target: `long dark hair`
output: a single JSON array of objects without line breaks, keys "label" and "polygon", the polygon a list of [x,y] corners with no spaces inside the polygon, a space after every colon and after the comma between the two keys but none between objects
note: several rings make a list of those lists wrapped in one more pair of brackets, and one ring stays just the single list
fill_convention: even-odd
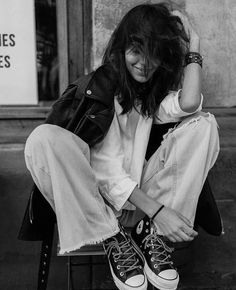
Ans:
[{"label": "long dark hair", "polygon": [[[186,34],[182,23],[179,17],[173,16],[165,3],[158,4],[147,4],[139,5],[130,10],[123,18],[113,33],[106,49],[103,59],[103,63],[112,65],[118,76],[120,99],[120,103],[123,109],[123,113],[129,112],[135,105],[137,98],[141,101],[141,113],[145,116],[153,116],[158,108],[160,103],[170,90],[176,90],[180,83],[183,71],[183,62],[189,40]],[[125,60],[125,51],[129,48],[134,48],[139,50],[145,57],[147,63],[154,59],[159,60],[161,64],[154,73],[151,79],[146,83],[142,84],[135,81],[131,76],[126,67]]]}]

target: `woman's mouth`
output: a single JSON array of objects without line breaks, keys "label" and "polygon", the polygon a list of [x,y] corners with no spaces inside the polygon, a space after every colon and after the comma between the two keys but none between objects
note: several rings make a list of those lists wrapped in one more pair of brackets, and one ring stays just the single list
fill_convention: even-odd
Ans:
[{"label": "woman's mouth", "polygon": [[149,74],[149,72],[153,69],[151,68],[138,67],[134,65],[135,66],[133,66],[138,73],[139,74],[143,76],[147,76],[145,75]]},{"label": "woman's mouth", "polygon": [[138,74],[144,76],[146,75],[147,71],[145,68],[141,68],[134,65],[134,67]]}]

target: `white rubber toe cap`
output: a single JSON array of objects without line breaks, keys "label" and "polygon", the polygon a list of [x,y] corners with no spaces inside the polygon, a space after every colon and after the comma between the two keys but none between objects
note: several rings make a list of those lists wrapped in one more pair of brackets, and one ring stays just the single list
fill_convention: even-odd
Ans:
[{"label": "white rubber toe cap", "polygon": [[177,271],[173,269],[170,269],[162,271],[157,275],[160,277],[166,280],[172,280],[177,279],[178,275]]},{"label": "white rubber toe cap", "polygon": [[125,283],[126,284],[129,286],[133,287],[137,287],[142,285],[145,281],[145,276],[141,274],[139,274],[127,279]]}]

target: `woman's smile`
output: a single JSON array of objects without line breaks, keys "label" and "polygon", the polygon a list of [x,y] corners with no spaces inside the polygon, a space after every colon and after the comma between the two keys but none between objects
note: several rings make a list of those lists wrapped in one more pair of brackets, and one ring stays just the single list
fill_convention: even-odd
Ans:
[{"label": "woman's smile", "polygon": [[125,58],[126,66],[129,72],[134,79],[139,82],[143,83],[148,81],[152,76],[154,72],[155,72],[159,65],[159,61],[154,61],[150,64],[147,66],[145,58],[141,53],[134,51],[131,49],[127,49],[125,52]]},{"label": "woman's smile", "polygon": [[134,65],[133,66],[137,71],[139,73],[142,75],[144,75],[149,72],[153,70],[154,69],[155,71],[155,68],[151,67],[146,68],[145,66],[143,67],[141,67]]}]

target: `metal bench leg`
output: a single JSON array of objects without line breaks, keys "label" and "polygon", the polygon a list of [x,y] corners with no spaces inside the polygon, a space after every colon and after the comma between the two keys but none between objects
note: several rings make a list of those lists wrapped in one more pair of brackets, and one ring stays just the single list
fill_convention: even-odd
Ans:
[{"label": "metal bench leg", "polygon": [[45,239],[42,241],[42,245],[41,250],[39,267],[38,276],[38,285],[37,290],[46,290],[47,286],[49,270],[50,263],[52,250],[53,238],[54,232],[54,228],[52,228],[50,235]]},{"label": "metal bench leg", "polygon": [[[73,266],[80,266],[80,264],[76,264],[72,262],[72,256],[68,256],[67,259],[67,290],[74,290],[73,275],[73,271],[72,273]],[[93,283],[93,261],[91,255],[89,258],[89,286],[90,288],[88,289],[92,289]]]},{"label": "metal bench leg", "polygon": [[89,276],[90,282],[89,280],[90,289],[94,289],[92,288],[93,280],[93,260],[91,255],[89,258]]},{"label": "metal bench leg", "polygon": [[74,289],[73,284],[72,269],[71,258],[69,255],[67,258],[67,288],[68,290],[72,290]]}]

